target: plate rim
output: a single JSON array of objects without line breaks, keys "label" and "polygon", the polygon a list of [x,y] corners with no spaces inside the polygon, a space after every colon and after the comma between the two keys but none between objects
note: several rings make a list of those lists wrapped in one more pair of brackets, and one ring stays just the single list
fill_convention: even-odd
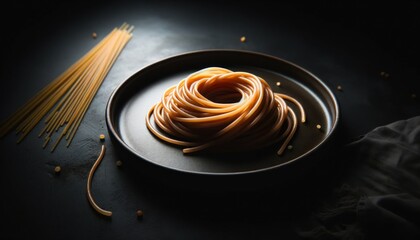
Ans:
[{"label": "plate rim", "polygon": [[[284,167],[295,163],[318,150],[321,146],[326,144],[330,140],[332,135],[336,132],[340,117],[340,108],[337,98],[331,89],[318,77],[310,71],[292,62],[276,56],[256,51],[232,49],[211,49],[195,50],[171,55],[160,59],[144,66],[131,75],[114,88],[107,101],[105,113],[105,119],[108,130],[113,138],[127,150],[138,158],[160,168],[164,168],[176,172],[196,175],[221,176],[225,176],[246,175],[266,172]],[[259,169],[234,172],[202,172],[176,168],[159,164],[142,156],[125,142],[118,133],[112,123],[111,108],[115,98],[119,90],[137,78],[136,76],[147,70],[152,68],[159,64],[173,60],[177,58],[187,57],[193,55],[207,54],[216,52],[220,53],[257,55],[257,56],[271,59],[274,61],[279,61],[298,69],[317,81],[330,98],[334,107],[335,118],[332,122],[330,131],[326,134],[325,138],[305,153],[297,157],[286,162]]]}]

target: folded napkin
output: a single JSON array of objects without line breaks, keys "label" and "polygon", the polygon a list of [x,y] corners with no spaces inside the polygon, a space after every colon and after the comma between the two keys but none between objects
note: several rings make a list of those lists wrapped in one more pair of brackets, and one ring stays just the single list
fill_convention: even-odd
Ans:
[{"label": "folded napkin", "polygon": [[345,146],[342,155],[346,159],[340,159],[338,184],[329,198],[323,200],[319,207],[305,224],[296,228],[300,237],[312,239],[420,239],[420,115],[406,120],[401,120],[385,126],[378,127],[365,135],[360,139]]}]

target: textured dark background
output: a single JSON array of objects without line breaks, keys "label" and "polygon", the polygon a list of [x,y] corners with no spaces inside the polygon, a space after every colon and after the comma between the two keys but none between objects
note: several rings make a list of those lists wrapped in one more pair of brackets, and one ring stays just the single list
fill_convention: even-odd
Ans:
[{"label": "textured dark background", "polygon": [[[242,49],[266,53],[294,62],[318,76],[333,89],[340,84],[343,88],[342,92],[335,91],[342,112],[340,142],[348,142],[378,126],[420,114],[419,61],[419,3],[412,1],[368,4],[361,1],[304,3],[299,1],[292,3],[273,3],[262,1],[247,2],[203,1],[198,2],[176,1],[145,2],[111,1],[84,2],[80,1],[34,1],[27,3],[16,1],[3,11],[2,17],[1,51],[2,55],[0,99],[1,103],[0,120],[5,118],[91,48],[113,28],[126,22],[135,26],[134,35],[114,65],[88,111],[72,145],[67,149],[61,145],[54,154],[41,149],[42,141],[36,137],[36,130],[19,145],[15,144],[16,137],[11,133],[0,141],[2,155],[1,178],[1,215],[6,223],[1,225],[1,235],[7,239],[40,237],[50,239],[122,239],[127,238],[154,239],[253,239],[257,237],[263,239],[296,238],[294,227],[302,223],[312,210],[311,197],[318,198],[329,191],[328,185],[297,189],[292,192],[284,192],[273,189],[248,193],[186,190],[162,186],[143,176],[127,164],[118,169],[114,163],[118,159],[115,148],[108,139],[105,117],[105,106],[112,91],[122,82],[143,67],[167,57],[190,51],[208,49]],[[86,199],[85,188],[88,171],[99,154],[100,148],[98,137],[103,132],[107,137],[107,153],[95,176],[93,185],[94,195],[100,205],[114,212],[112,219],[102,218],[92,210]],[[135,215],[136,208],[145,211],[144,219],[139,221]],[[60,164],[64,171],[58,176],[54,175],[53,167]],[[327,179],[335,177],[333,171],[322,175]],[[92,32],[98,33],[98,40],[91,39]],[[239,42],[241,36],[247,36],[247,43]],[[379,73],[383,71],[390,75],[385,79]],[[333,154],[327,158],[338,158]],[[289,194],[299,194],[295,198]]]}]

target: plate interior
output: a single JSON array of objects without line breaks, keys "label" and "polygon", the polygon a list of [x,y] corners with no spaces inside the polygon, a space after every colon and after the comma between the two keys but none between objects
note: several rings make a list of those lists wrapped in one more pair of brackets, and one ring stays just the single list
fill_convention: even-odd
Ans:
[{"label": "plate interior", "polygon": [[[123,147],[137,155],[141,159],[163,167],[179,171],[206,174],[233,174],[260,171],[280,166],[300,158],[306,155],[322,144],[331,133],[336,123],[336,102],[330,90],[318,79],[308,72],[287,61],[263,55],[243,52],[227,51],[208,51],[176,56],[156,63],[141,70],[132,76],[115,90],[110,99],[107,110],[109,128]],[[297,99],[303,106],[306,112],[307,122],[299,125],[297,132],[290,144],[294,147],[280,156],[276,154],[278,146],[266,148],[252,152],[220,153],[183,154],[181,148],[164,142],[154,137],[148,130],[145,123],[145,117],[150,108],[159,101],[165,90],[171,86],[175,85],[190,74],[207,67],[222,67],[235,71],[246,71],[261,77],[267,81],[274,92],[284,93]],[[299,111],[290,104],[299,117]],[[321,130],[315,128],[318,124],[322,126]],[[281,87],[277,86],[276,82],[281,82]]]}]

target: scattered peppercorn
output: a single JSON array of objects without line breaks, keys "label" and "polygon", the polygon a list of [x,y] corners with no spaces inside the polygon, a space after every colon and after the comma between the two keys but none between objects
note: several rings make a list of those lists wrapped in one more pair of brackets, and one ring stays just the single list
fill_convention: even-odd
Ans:
[{"label": "scattered peppercorn", "polygon": [[117,167],[121,167],[123,163],[122,162],[121,160],[117,160],[116,163]]},{"label": "scattered peppercorn", "polygon": [[144,214],[142,210],[137,210],[136,213],[137,218],[142,219]]},{"label": "scattered peppercorn", "polygon": [[61,167],[60,166],[56,166],[54,169],[55,174],[59,174],[61,171]]},{"label": "scattered peppercorn", "polygon": [[380,75],[384,78],[388,78],[389,77],[389,73],[387,73],[383,71],[379,73],[381,74]]}]

